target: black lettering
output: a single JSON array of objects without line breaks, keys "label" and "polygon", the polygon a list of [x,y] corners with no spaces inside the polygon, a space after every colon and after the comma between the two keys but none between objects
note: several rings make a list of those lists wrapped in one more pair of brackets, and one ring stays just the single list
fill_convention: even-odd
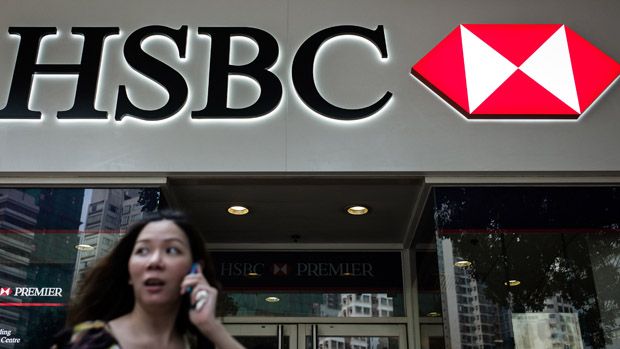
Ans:
[{"label": "black lettering", "polygon": [[297,275],[300,276],[306,274],[308,271],[308,264],[306,263],[297,263]]},{"label": "black lettering", "polygon": [[[198,34],[208,34],[211,38],[211,51],[209,73],[207,104],[203,110],[192,112],[192,118],[200,119],[205,118],[255,118],[269,113],[277,107],[282,97],[282,85],[277,76],[268,70],[276,61],[278,57],[278,44],[274,37],[262,30],[254,28],[234,27],[227,28],[217,27],[203,27],[198,29]],[[227,108],[228,84],[228,75],[243,75],[253,79],[260,85],[260,94],[258,99],[253,105],[243,108]],[[245,65],[230,65],[230,44],[232,36],[244,36],[252,39],[257,43],[259,50],[257,57],[251,62]]]},{"label": "black lettering", "polygon": [[235,276],[239,276],[244,274],[243,273],[241,269],[242,263],[234,263],[234,268],[235,272],[231,275]]},{"label": "black lettering", "polygon": [[372,105],[358,109],[348,109],[335,106],[324,99],[320,94],[316,86],[314,79],[314,63],[318,49],[328,40],[334,37],[344,35],[354,35],[362,37],[368,40],[375,45],[384,59],[388,57],[383,26],[379,26],[374,30],[356,26],[337,26],[322,30],[313,35],[302,44],[295,55],[292,67],[292,80],[297,93],[304,103],[316,112],[330,118],[342,120],[355,120],[367,117],[375,113],[379,110],[388,102],[392,95],[388,90],[381,99]]},{"label": "black lettering", "polygon": [[78,79],[75,100],[73,106],[70,110],[58,112],[56,116],[60,119],[104,119],[108,116],[105,112],[94,110],[94,103],[101,58],[102,48],[104,40],[107,36],[119,33],[119,29],[114,27],[105,27],[93,28],[77,27],[72,29],[72,34],[81,34],[85,37],[80,64],[36,64],[41,39],[45,36],[57,33],[55,27],[9,27],[9,33],[20,35],[20,42],[12,81],[7,104],[4,109],[0,110],[0,119],[40,119],[42,113],[28,110],[28,103],[34,74],[78,74]]},{"label": "black lettering", "polygon": [[220,275],[223,276],[231,276],[232,274],[232,263],[228,262],[224,262],[226,263],[221,263],[220,267]]},{"label": "black lettering", "polygon": [[185,57],[187,37],[187,26],[182,26],[179,30],[163,26],[147,26],[130,34],[124,46],[124,55],[129,65],[137,71],[151,78],[167,90],[169,97],[167,103],[159,109],[153,110],[143,110],[133,105],[129,99],[124,85],[119,86],[115,120],[120,120],[127,115],[144,120],[153,121],[166,119],[180,110],[188,99],[188,87],[182,75],[169,66],[144,52],[141,47],[141,42],[150,36],[157,35],[164,35],[173,40],[177,47],[181,58]]},{"label": "black lettering", "polygon": [[374,277],[372,264],[368,263],[363,263],[363,275],[366,276],[370,277]]}]

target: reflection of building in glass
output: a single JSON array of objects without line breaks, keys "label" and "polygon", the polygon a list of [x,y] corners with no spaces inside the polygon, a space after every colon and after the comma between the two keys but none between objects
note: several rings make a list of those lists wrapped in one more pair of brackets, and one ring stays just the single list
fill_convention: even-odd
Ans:
[{"label": "reflection of building in glass", "polygon": [[487,285],[474,277],[468,269],[453,265],[461,258],[453,255],[452,240],[441,238],[439,251],[442,283],[446,297],[443,301],[444,313],[447,317],[444,327],[449,336],[452,348],[502,348],[506,347],[529,348],[583,348],[582,338],[577,311],[570,303],[559,294],[546,298],[541,311],[533,312],[514,313],[487,297]]},{"label": "reflection of building in glass", "polygon": [[[324,295],[324,303],[321,308],[321,312],[322,316],[359,317],[389,317],[393,316],[393,297],[390,297],[386,294],[379,294],[363,293],[359,294],[349,293],[341,294],[328,294]],[[388,339],[381,337],[319,337],[319,348],[326,349],[375,349],[388,347]],[[335,309],[338,305],[339,310]]]},{"label": "reflection of building in glass", "polygon": [[120,239],[127,228],[130,224],[143,218],[142,206],[138,203],[139,193],[140,191],[136,189],[93,189],[92,192],[91,202],[88,207],[88,214],[86,219],[85,230],[81,235],[80,244],[91,246],[92,250],[79,252],[76,263],[75,262],[74,286],[81,281],[86,270],[100,258],[108,254]]},{"label": "reflection of building in glass", "polygon": [[319,349],[345,349],[345,338],[343,337],[320,337],[319,340]]},{"label": "reflection of building in glass", "polygon": [[[353,308],[351,315],[344,315],[347,307],[341,303],[343,295],[338,293],[301,293],[297,292],[289,293],[241,292],[227,291],[225,301],[234,306],[227,308],[225,304],[221,304],[219,311],[224,311],[219,315],[234,316],[305,316],[338,317],[350,316],[367,317],[394,316],[394,308],[398,314],[402,314],[402,303],[397,300],[403,299],[400,293],[393,297],[389,297],[387,293],[379,294],[365,294],[375,300],[372,306],[368,304],[364,305],[368,309],[364,315],[364,310]],[[270,303],[265,300],[268,296],[277,296],[280,300],[274,303]],[[221,280],[226,288],[226,279]],[[359,310],[359,315],[353,313]],[[355,299],[355,294],[350,295]],[[395,305],[393,299],[397,299]]]},{"label": "reflection of building in glass", "polygon": [[[461,347],[461,324],[456,285],[459,273],[454,264],[462,266],[469,264],[471,273],[477,280],[480,294],[484,293],[499,306],[500,336],[495,347],[510,348],[518,347],[547,348],[595,348],[620,349],[620,248],[618,215],[620,199],[618,187],[605,188],[583,187],[562,188],[558,187],[492,187],[435,188],[435,217],[438,250],[442,285],[444,328],[449,336],[450,348]],[[488,286],[483,291],[482,284]]]},{"label": "reflection of building in glass", "polygon": [[340,294],[341,304],[341,308],[339,316],[346,317],[389,317],[393,316],[393,298],[386,295],[388,294],[376,294],[365,293],[361,294]]},{"label": "reflection of building in glass", "polygon": [[561,349],[566,348],[583,349],[584,347],[581,339],[581,335],[578,318],[576,313],[521,313],[512,315],[512,323],[515,336],[515,345],[519,348],[556,348]]},{"label": "reflection of building in glass", "polygon": [[449,320],[444,323],[444,329],[452,348],[492,348],[502,342],[501,331],[501,319],[499,307],[485,297],[484,290],[486,286],[478,281],[470,275],[467,269],[454,266],[456,258],[453,254],[452,243],[449,239],[441,239],[438,251],[440,270],[443,271],[440,278],[441,285],[446,295],[442,301],[444,315],[447,315]]},{"label": "reflection of building in glass", "polygon": [[450,240],[442,239],[439,254],[443,259],[440,264],[444,270],[442,284],[449,294],[443,302],[444,306],[444,314],[451,316],[451,320],[446,323],[446,332],[450,333],[450,340],[453,348],[487,348],[494,347],[501,342],[500,308],[486,297],[484,292],[486,285],[478,281],[468,273],[468,269],[454,266],[455,258],[452,252],[452,244]]},{"label": "reflection of building in glass", "polygon": [[[33,196],[39,209],[34,240],[34,250],[31,257],[31,264],[28,274],[28,286],[41,287],[58,287],[62,289],[62,298],[43,298],[39,299],[59,303],[68,303],[71,289],[73,272],[77,251],[75,247],[79,242],[78,232],[84,194],[84,189],[67,189],[24,189],[25,192]],[[58,332],[62,326],[56,319],[65,316],[66,307],[32,307],[23,310],[28,314],[28,332],[22,333],[22,337],[29,347],[36,348],[48,347],[48,339]]]},{"label": "reflection of building in glass", "polygon": [[389,348],[389,337],[319,337],[319,349],[380,349]]},{"label": "reflection of building in glass", "polygon": [[341,303],[340,294],[326,293],[328,294],[323,294],[323,301],[320,306],[320,317],[336,317],[340,316],[341,308]]},{"label": "reflection of building in glass", "polygon": [[[14,189],[0,189],[0,287],[13,289],[17,286],[23,286],[27,283],[28,275],[27,271],[31,263],[31,259],[34,248],[34,230],[37,222],[36,218],[39,212],[39,208],[36,204],[34,197],[20,190]],[[24,333],[26,328],[27,320],[24,313],[17,310],[20,308],[0,307],[0,327],[6,330],[10,330],[14,333]],[[21,299],[1,294],[0,301],[5,302],[21,302]],[[1,348],[12,348],[13,344],[0,344]]]},{"label": "reflection of building in glass", "polygon": [[124,194],[122,213],[120,228],[121,232],[126,231],[129,226],[133,223],[142,220],[144,217],[145,212],[142,211],[143,207],[139,202],[139,190],[126,190]]}]

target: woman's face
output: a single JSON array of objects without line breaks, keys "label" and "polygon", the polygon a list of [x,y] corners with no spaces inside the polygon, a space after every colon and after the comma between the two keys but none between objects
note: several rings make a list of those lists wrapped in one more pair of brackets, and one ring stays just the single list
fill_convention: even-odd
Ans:
[{"label": "woman's face", "polygon": [[186,235],[173,221],[167,220],[149,222],[143,229],[138,236],[128,263],[130,282],[133,288],[136,302],[145,305],[158,304],[172,304],[180,301],[180,283],[191,268],[192,257],[188,239]]}]

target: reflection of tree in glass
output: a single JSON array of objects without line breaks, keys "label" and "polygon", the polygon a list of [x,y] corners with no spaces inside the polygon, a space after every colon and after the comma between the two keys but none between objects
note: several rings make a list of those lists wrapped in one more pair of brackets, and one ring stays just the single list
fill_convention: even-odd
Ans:
[{"label": "reflection of tree in glass", "polygon": [[[478,234],[461,234],[457,236],[451,236],[454,248],[454,254],[472,262],[470,272],[477,281],[486,285],[486,296],[499,305],[506,306],[516,313],[544,311],[545,307],[545,300],[558,295],[577,310],[580,316],[581,328],[585,337],[595,346],[603,345],[603,331],[601,325],[596,293],[588,260],[588,251],[585,237],[569,236],[570,240],[568,246],[564,240],[569,240],[560,234],[507,234],[499,232],[494,232],[486,235]],[[506,285],[511,280],[518,280],[521,284],[513,287]],[[571,255],[563,255],[563,249],[570,250]],[[620,287],[616,278],[615,287]]]},{"label": "reflection of tree in glass", "polygon": [[[545,310],[545,300],[559,296],[562,303],[571,305],[577,311],[584,341],[595,348],[604,347],[618,329],[620,318],[618,295],[620,288],[620,246],[617,211],[620,204],[620,192],[614,188],[593,189],[553,188],[451,188],[436,192],[435,217],[440,239],[451,239],[455,258],[460,257],[473,263],[468,272],[480,283],[486,285],[485,292],[487,297],[497,304],[510,308],[512,312],[541,311]],[[571,200],[564,200],[575,191],[579,191],[579,198]],[[507,280],[517,280],[521,282],[518,286],[510,287]]]},{"label": "reflection of tree in glass", "polygon": [[157,188],[146,188],[141,190],[139,196],[138,203],[143,206],[142,209],[143,212],[151,212],[155,211],[159,208],[160,196],[160,190]]},{"label": "reflection of tree in glass", "polygon": [[233,316],[237,315],[238,309],[238,305],[234,299],[234,298],[224,293],[220,293],[218,297],[218,301],[216,309],[217,309],[218,316]]}]

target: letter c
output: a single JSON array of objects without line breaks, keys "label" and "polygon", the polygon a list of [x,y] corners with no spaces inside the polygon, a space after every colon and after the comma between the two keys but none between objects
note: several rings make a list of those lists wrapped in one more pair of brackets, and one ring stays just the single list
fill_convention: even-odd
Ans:
[{"label": "letter c", "polygon": [[392,96],[391,92],[386,92],[380,100],[369,106],[358,109],[349,109],[343,108],[333,105],[324,99],[319,93],[314,80],[314,64],[317,52],[322,45],[328,40],[334,37],[344,35],[354,35],[362,37],[373,43],[381,53],[382,58],[388,58],[384,31],[383,26],[379,26],[374,31],[363,27],[346,25],[327,28],[318,32],[313,35],[302,44],[295,55],[292,66],[292,78],[293,84],[297,93],[304,103],[316,112],[330,118],[342,120],[356,120],[368,117],[380,110],[389,100]]}]

